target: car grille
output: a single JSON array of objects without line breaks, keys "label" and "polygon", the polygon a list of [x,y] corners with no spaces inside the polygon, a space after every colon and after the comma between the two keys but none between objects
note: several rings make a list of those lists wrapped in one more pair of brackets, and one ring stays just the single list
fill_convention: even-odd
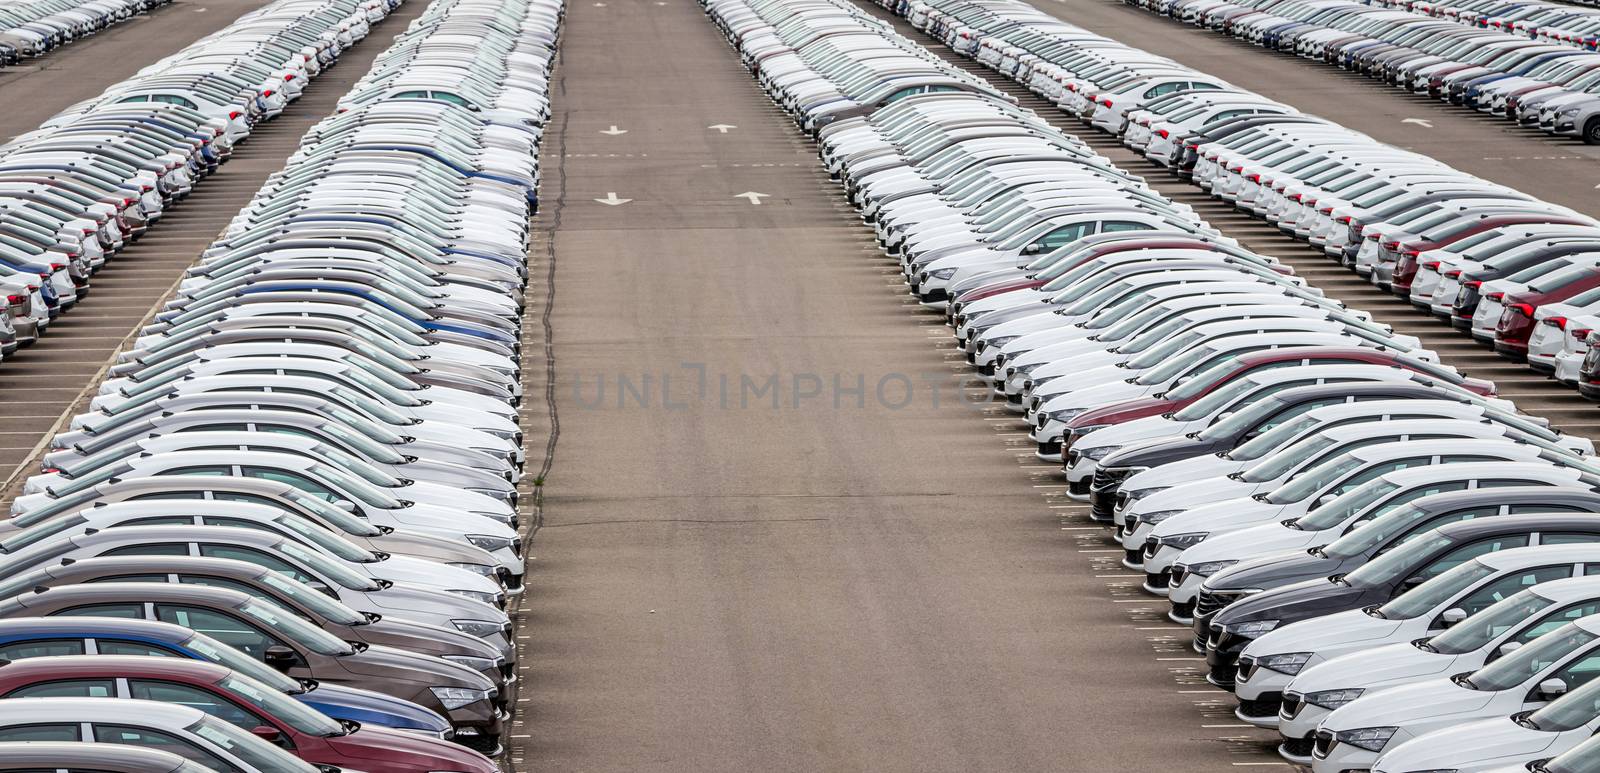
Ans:
[{"label": "car grille", "polygon": [[1214,593],[1214,592],[1202,589],[1196,600],[1196,614],[1204,616],[1213,614],[1225,607],[1234,600],[1231,595]]},{"label": "car grille", "polygon": [[[1305,704],[1303,695],[1295,692],[1286,692],[1283,696],[1281,704],[1279,716],[1283,719],[1294,719],[1303,708]],[[1307,743],[1309,750],[1309,740]]]},{"label": "car grille", "polygon": [[1194,604],[1191,600],[1187,602],[1175,602],[1171,604],[1171,614],[1176,617],[1181,618],[1188,618],[1192,616]]},{"label": "car grille", "polygon": [[1081,480],[1069,482],[1069,492],[1075,495],[1083,496],[1089,493],[1090,480],[1086,479],[1079,479]]},{"label": "car grille", "polygon": [[[1236,668],[1237,675],[1240,680],[1248,680],[1253,674],[1256,668],[1256,663],[1253,657],[1241,656],[1238,661]],[[1273,706],[1276,707],[1276,701]]]},{"label": "car grille", "polygon": [[1180,564],[1171,568],[1169,587],[1176,588],[1180,586],[1186,578],[1188,571],[1188,567],[1184,565]]},{"label": "car grille", "polygon": [[1158,572],[1146,572],[1146,582],[1149,588],[1164,588],[1169,586],[1171,579],[1171,570],[1163,570]]},{"label": "car grille", "polygon": [[495,735],[463,735],[457,734],[453,740],[457,743],[485,755],[491,755],[499,751],[499,737]]},{"label": "car grille", "polygon": [[1132,549],[1124,551],[1126,560],[1132,564],[1136,564],[1142,562],[1142,550]]},{"label": "car grille", "polygon": [[1142,547],[1142,555],[1145,560],[1151,559],[1156,555],[1159,550],[1159,544],[1155,538],[1151,537],[1147,537]]},{"label": "car grille", "polygon": [[1231,661],[1224,661],[1210,666],[1210,677],[1216,683],[1222,685],[1230,685],[1234,683],[1236,669]]},{"label": "car grille", "polygon": [[1278,693],[1267,693],[1258,698],[1240,701],[1239,712],[1244,716],[1263,719],[1277,716],[1281,700]]},{"label": "car grille", "polygon": [[1319,759],[1325,759],[1331,752],[1336,744],[1335,736],[1329,731],[1320,729],[1315,733],[1312,754]]},{"label": "car grille", "polygon": [[1299,738],[1282,737],[1282,742],[1280,747],[1283,753],[1299,757],[1304,757],[1312,754],[1314,743],[1311,736]]}]

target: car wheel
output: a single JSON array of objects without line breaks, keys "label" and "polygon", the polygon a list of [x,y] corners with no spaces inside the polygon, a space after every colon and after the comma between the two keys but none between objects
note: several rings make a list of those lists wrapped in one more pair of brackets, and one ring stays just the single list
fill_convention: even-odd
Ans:
[{"label": "car wheel", "polygon": [[1585,124],[1582,138],[1586,145],[1600,145],[1600,117],[1596,117],[1591,119]]}]

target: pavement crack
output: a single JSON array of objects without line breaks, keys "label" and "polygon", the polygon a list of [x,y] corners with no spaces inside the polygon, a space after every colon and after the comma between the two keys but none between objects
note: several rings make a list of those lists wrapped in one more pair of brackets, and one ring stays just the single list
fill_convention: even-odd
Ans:
[{"label": "pavement crack", "polygon": [[627,524],[664,524],[685,523],[719,525],[743,525],[773,523],[817,522],[831,521],[826,517],[810,517],[806,518],[737,519],[695,519],[681,518],[659,519],[607,519],[555,524],[548,524],[546,528],[598,525]]},{"label": "pavement crack", "polygon": [[[549,207],[550,217],[545,247],[547,268],[545,298],[541,316],[542,340],[545,369],[544,395],[549,426],[545,452],[536,480],[531,508],[531,525],[527,536],[530,540],[544,524],[545,485],[553,464],[560,433],[560,425],[556,392],[556,362],[553,337],[552,317],[556,294],[556,234],[560,227],[567,194],[565,161],[571,111],[563,111],[559,130],[556,134],[560,146],[556,155],[556,170],[559,181],[553,206]],[[558,49],[555,61],[555,91],[559,99],[566,99],[564,50]]]}]

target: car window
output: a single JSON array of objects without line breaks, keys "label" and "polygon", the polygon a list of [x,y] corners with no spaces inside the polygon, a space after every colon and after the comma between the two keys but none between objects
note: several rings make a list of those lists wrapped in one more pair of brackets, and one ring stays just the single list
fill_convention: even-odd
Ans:
[{"label": "car window", "polygon": [[201,544],[200,549],[201,555],[207,557],[224,558],[244,561],[270,569],[303,582],[318,582],[317,578],[306,574],[293,565],[276,556],[261,550],[238,546]]},{"label": "car window", "polygon": [[1101,224],[1100,233],[1110,233],[1136,231],[1153,230],[1150,226],[1142,223],[1127,221],[1109,221]]},{"label": "car window", "polygon": [[36,657],[80,655],[86,654],[86,647],[82,639],[66,639],[62,640],[51,640],[16,642],[0,645],[0,660],[13,661]]},{"label": "car window", "polygon": [[1590,681],[1600,674],[1600,652],[1592,652],[1560,668],[1549,677],[1562,680],[1570,691]]},{"label": "car window", "polygon": [[1541,618],[1509,640],[1525,644],[1568,623],[1583,617],[1600,613],[1600,599],[1571,605]]},{"label": "car window", "polygon": [[1077,241],[1087,235],[1093,229],[1093,223],[1082,223],[1060,227],[1039,238],[1035,243],[1039,245],[1041,251],[1048,252]]},{"label": "car window", "polygon": [[176,653],[164,648],[155,645],[139,642],[111,639],[96,639],[96,646],[98,653],[106,655],[122,655],[168,657],[178,657]]},{"label": "car window", "polygon": [[213,769],[220,773],[240,771],[238,767],[230,764],[191,741],[162,732],[143,728],[113,725],[96,725],[93,729],[95,741],[105,743],[118,743],[166,751]]},{"label": "car window", "polygon": [[76,742],[81,740],[77,725],[52,724],[50,725],[31,725],[0,727],[0,742]]},{"label": "car window", "polygon": [[[1461,609],[1469,615],[1474,614],[1493,604],[1536,584],[1572,576],[1572,566],[1567,564],[1542,567],[1514,573],[1492,580],[1459,600],[1452,607]],[[1442,627],[1440,620],[1435,620],[1433,628]]]},{"label": "car window", "polygon": [[185,516],[152,516],[154,517],[139,518],[123,522],[121,525],[155,526],[160,525],[189,525],[193,524],[193,519]]},{"label": "car window", "polygon": [[153,680],[130,679],[128,683],[131,698],[179,704],[198,709],[217,718],[248,730],[264,723],[262,718],[215,693],[185,684]]},{"label": "car window", "polygon": [[1413,576],[1432,578],[1471,559],[1493,552],[1527,546],[1530,538],[1526,535],[1512,535],[1503,537],[1479,541],[1458,547],[1424,567]]},{"label": "car window", "polygon": [[299,474],[279,469],[255,467],[245,467],[241,469],[245,476],[287,484],[307,493],[330,502],[339,501],[344,499],[325,487]]},{"label": "car window", "polygon": [[1546,545],[1575,544],[1600,542],[1600,533],[1586,533],[1566,532],[1564,533],[1550,533],[1541,535],[1540,543]]},{"label": "car window", "polygon": [[167,582],[167,576],[164,574],[129,574],[125,575],[115,575],[97,578],[88,581],[90,582],[139,582],[162,583]]},{"label": "car window", "polygon": [[157,605],[158,618],[164,622],[173,623],[184,626],[235,647],[258,659],[264,658],[267,648],[284,644],[278,639],[235,617],[206,609],[179,605],[164,605]]},{"label": "car window", "polygon": [[154,543],[156,544],[130,545],[106,551],[100,555],[104,556],[189,556],[189,546],[185,543]]},{"label": "car window", "polygon": [[55,612],[51,616],[88,616],[139,619],[143,617],[143,608],[141,604],[135,603],[123,603],[119,604],[107,604],[89,605],[65,609]]},{"label": "car window", "polygon": [[42,682],[18,688],[6,694],[4,698],[35,698],[58,697],[91,698],[115,697],[115,684],[113,679],[83,679],[81,680],[62,680]]},{"label": "car window", "polygon": [[1580,507],[1565,505],[1522,504],[1509,506],[1507,514],[1552,513],[1586,513],[1590,511]]},{"label": "car window", "polygon": [[182,476],[198,475],[203,476],[232,476],[232,468],[228,466],[192,466],[173,469],[163,473],[163,475]]}]

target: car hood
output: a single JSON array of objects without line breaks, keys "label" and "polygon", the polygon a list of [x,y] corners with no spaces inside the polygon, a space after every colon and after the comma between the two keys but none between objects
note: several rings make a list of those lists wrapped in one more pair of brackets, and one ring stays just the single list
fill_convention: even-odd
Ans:
[{"label": "car hood", "polygon": [[1447,677],[1398,687],[1370,696],[1364,696],[1330,713],[1323,721],[1321,728],[1335,732],[1366,727],[1407,726],[1421,721],[1438,722],[1450,716],[1467,715],[1485,709],[1496,693],[1472,690],[1457,685]]},{"label": "car hood", "polygon": [[1182,432],[1192,426],[1194,422],[1183,422],[1161,416],[1144,416],[1093,433],[1084,437],[1079,448],[1084,449],[1105,446],[1120,447],[1151,439],[1165,439],[1175,435],[1181,436]]},{"label": "car hood", "polygon": [[1273,588],[1315,580],[1328,585],[1326,578],[1345,572],[1357,565],[1349,559],[1336,559],[1320,557],[1305,551],[1286,551],[1243,561],[1212,577],[1206,584],[1216,589]]},{"label": "car hood", "polygon": [[1212,499],[1209,504],[1192,506],[1184,512],[1167,519],[1156,526],[1153,534],[1160,536],[1199,532],[1216,533],[1222,531],[1229,531],[1269,522],[1278,517],[1288,506],[1268,503],[1247,497],[1218,501]]},{"label": "car hood", "polygon": [[[1169,487],[1212,477],[1220,477],[1240,470],[1245,464],[1211,454],[1202,455],[1168,463],[1137,474],[1124,481],[1123,485],[1132,490],[1155,487]],[[1137,448],[1118,452],[1119,458],[1122,453],[1135,453]]]},{"label": "car hood", "polygon": [[1470,669],[1482,662],[1480,657],[1431,653],[1420,649],[1410,642],[1401,642],[1336,657],[1307,667],[1286,688],[1304,694],[1332,689],[1363,688],[1372,691],[1449,675]]},{"label": "car hood", "polygon": [[1289,625],[1284,625],[1257,638],[1245,647],[1244,654],[1257,656],[1296,652],[1326,652],[1332,649],[1342,655],[1346,646],[1383,639],[1394,635],[1404,622],[1372,617],[1359,610],[1346,610]]},{"label": "car hood", "polygon": [[1377,598],[1372,589],[1336,584],[1324,578],[1318,578],[1276,588],[1237,600],[1217,613],[1212,623],[1218,625],[1248,621],[1275,619],[1291,622],[1302,620],[1315,615],[1346,610],[1358,609]]},{"label": "car hood", "polygon": [[464,773],[487,773],[497,770],[491,761],[479,754],[452,742],[384,728],[364,727],[353,733],[326,739],[328,744],[348,759],[369,759],[379,763],[369,769],[382,770],[385,763],[392,763],[398,760],[417,770],[457,771]]},{"label": "car hood", "polygon": [[340,662],[352,673],[393,679],[397,673],[407,673],[413,680],[432,686],[459,686],[485,690],[494,689],[495,685],[485,677],[469,668],[435,657],[408,652],[394,648],[381,646],[371,646],[365,650],[341,657]]},{"label": "car hood", "polygon": [[448,720],[434,712],[413,702],[371,691],[341,685],[319,684],[313,690],[293,696],[301,702],[337,719],[348,719],[367,724],[444,733],[452,727]]},{"label": "car hood", "polygon": [[1401,771],[1465,768],[1477,769],[1492,764],[1524,763],[1533,759],[1552,756],[1566,749],[1550,749],[1563,736],[1570,740],[1569,747],[1584,737],[1581,731],[1564,733],[1541,731],[1521,726],[1509,716],[1501,716],[1437,730],[1402,744],[1383,755],[1383,769]]},{"label": "car hood", "polygon": [[1297,555],[1306,555],[1305,549],[1316,544],[1318,532],[1301,531],[1272,522],[1213,537],[1185,551],[1182,562],[1191,566],[1204,561],[1234,560],[1239,561],[1284,552],[1290,552]]},{"label": "car hood", "polygon": [[1094,408],[1078,415],[1069,423],[1069,427],[1082,427],[1105,424],[1118,424],[1171,411],[1177,407],[1179,403],[1157,397],[1145,396],[1155,388],[1136,384],[1123,384],[1138,389],[1140,394],[1121,398],[1113,402],[1109,399],[1097,400]]},{"label": "car hood", "polygon": [[1114,452],[1103,459],[1101,465],[1108,467],[1155,467],[1228,450],[1234,446],[1233,439],[1217,440],[1207,440],[1195,437],[1184,436],[1149,441]]}]

